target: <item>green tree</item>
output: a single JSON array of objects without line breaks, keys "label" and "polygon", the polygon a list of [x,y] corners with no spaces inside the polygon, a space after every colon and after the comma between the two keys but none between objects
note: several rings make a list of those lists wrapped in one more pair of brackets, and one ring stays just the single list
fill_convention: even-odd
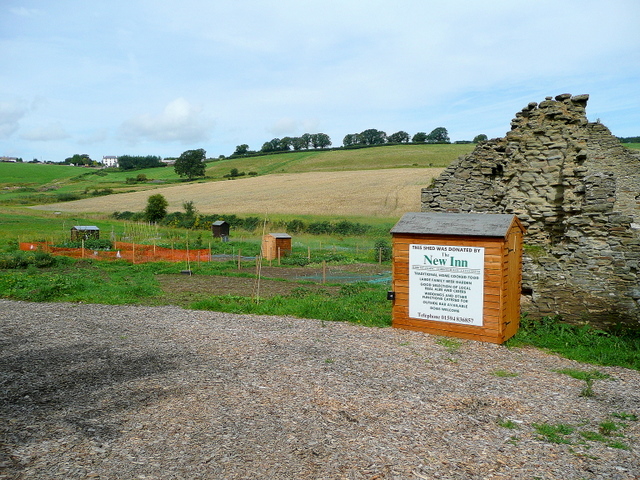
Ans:
[{"label": "green tree", "polygon": [[240,156],[245,155],[248,153],[249,147],[247,144],[237,145],[235,152],[232,154],[235,155]]},{"label": "green tree", "polygon": [[426,132],[417,132],[412,138],[412,142],[415,143],[425,143],[427,139],[427,135]]},{"label": "green tree", "polygon": [[380,145],[386,143],[387,139],[386,132],[375,129],[368,129],[360,133],[361,143],[368,145]]},{"label": "green tree", "polygon": [[404,131],[398,131],[388,137],[388,142],[393,143],[408,143],[410,139],[410,137],[408,133]]},{"label": "green tree", "polygon": [[311,136],[311,138],[312,144],[314,148],[323,148],[327,147],[331,145],[331,140],[329,136],[327,134],[323,133],[316,133]]},{"label": "green tree", "polygon": [[71,157],[69,157],[65,159],[63,163],[67,164],[80,165],[92,165],[93,161],[88,154],[75,154]]},{"label": "green tree", "polygon": [[163,219],[167,214],[167,209],[168,203],[165,197],[161,194],[155,194],[148,197],[148,201],[144,213],[145,219],[150,222],[154,222],[155,223]]},{"label": "green tree", "polygon": [[196,177],[205,177],[205,166],[206,153],[204,149],[198,149],[196,150],[188,150],[182,153],[176,161],[174,165],[175,172],[182,177],[187,176],[189,181]]},{"label": "green tree", "polygon": [[345,136],[343,140],[343,144],[345,147],[357,145],[361,143],[363,143],[360,134],[356,133],[354,134],[348,134]]},{"label": "green tree", "polygon": [[446,144],[451,143],[446,128],[442,127],[437,127],[428,135],[426,139],[427,143],[431,143]]},{"label": "green tree", "polygon": [[483,141],[487,141],[488,139],[487,135],[483,134],[480,134],[473,138],[473,143],[478,143]]}]

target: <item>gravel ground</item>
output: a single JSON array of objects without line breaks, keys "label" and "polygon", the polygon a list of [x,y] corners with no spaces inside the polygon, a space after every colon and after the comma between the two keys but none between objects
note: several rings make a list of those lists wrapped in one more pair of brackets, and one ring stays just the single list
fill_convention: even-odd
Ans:
[{"label": "gravel ground", "polygon": [[[619,368],[587,366],[533,349],[516,349],[470,341],[446,340],[421,333],[388,328],[380,329],[302,319],[191,311],[178,308],[20,302],[0,300],[0,479],[10,479],[626,479],[640,479],[640,423],[629,416],[640,415],[640,372]],[[599,371],[611,377],[593,382],[594,396],[580,396],[585,382],[555,371],[568,368]],[[559,443],[553,443],[536,430],[536,425],[572,433],[556,435]]]}]

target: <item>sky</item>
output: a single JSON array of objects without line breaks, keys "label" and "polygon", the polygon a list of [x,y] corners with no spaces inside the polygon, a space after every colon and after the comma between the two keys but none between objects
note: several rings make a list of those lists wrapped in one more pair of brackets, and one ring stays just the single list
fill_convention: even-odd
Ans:
[{"label": "sky", "polygon": [[238,144],[257,151],[270,139],[320,132],[330,135],[333,146],[341,146],[345,135],[373,128],[387,132],[427,132],[445,126],[452,141],[471,140],[480,133],[492,138],[505,136],[511,120],[526,104],[564,93],[591,95],[586,112],[590,121],[601,120],[617,137],[640,136],[640,1],[634,0],[409,0],[137,0],[0,0],[0,155],[59,162],[78,153],[99,161],[106,155],[152,155],[175,158],[188,149],[205,148],[208,158],[232,154]]}]

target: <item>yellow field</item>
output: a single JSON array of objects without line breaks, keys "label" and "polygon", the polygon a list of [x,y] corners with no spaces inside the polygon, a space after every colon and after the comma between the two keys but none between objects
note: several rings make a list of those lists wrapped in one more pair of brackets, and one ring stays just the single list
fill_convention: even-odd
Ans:
[{"label": "yellow field", "polygon": [[146,206],[148,197],[153,194],[161,193],[169,203],[168,212],[183,211],[183,201],[193,201],[198,211],[203,214],[223,213],[246,214],[275,214],[398,217],[408,211],[420,211],[420,191],[442,172],[443,168],[404,168],[400,169],[368,170],[333,172],[312,172],[293,174],[277,174],[232,180],[163,187],[151,190],[98,197],[76,201],[37,206],[32,208],[42,210],[85,213],[111,213],[117,211],[142,211]]}]

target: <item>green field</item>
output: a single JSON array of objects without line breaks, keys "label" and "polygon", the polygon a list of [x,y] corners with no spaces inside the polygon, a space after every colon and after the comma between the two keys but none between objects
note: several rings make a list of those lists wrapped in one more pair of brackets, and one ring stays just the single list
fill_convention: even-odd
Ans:
[{"label": "green field", "polygon": [[[132,192],[153,189],[169,185],[186,183],[175,172],[172,166],[123,172],[112,169],[104,169],[20,163],[0,163],[0,205],[35,205],[86,198],[106,193],[107,188],[113,193]],[[409,145],[387,146],[348,150],[308,151],[208,161],[205,179],[195,179],[195,183],[227,180],[223,177],[235,169],[246,174],[266,175],[276,173],[295,173],[370,170],[374,169],[444,167],[459,156],[472,150],[474,145]],[[126,180],[135,178],[139,175],[144,175],[147,181],[131,183]]]}]

